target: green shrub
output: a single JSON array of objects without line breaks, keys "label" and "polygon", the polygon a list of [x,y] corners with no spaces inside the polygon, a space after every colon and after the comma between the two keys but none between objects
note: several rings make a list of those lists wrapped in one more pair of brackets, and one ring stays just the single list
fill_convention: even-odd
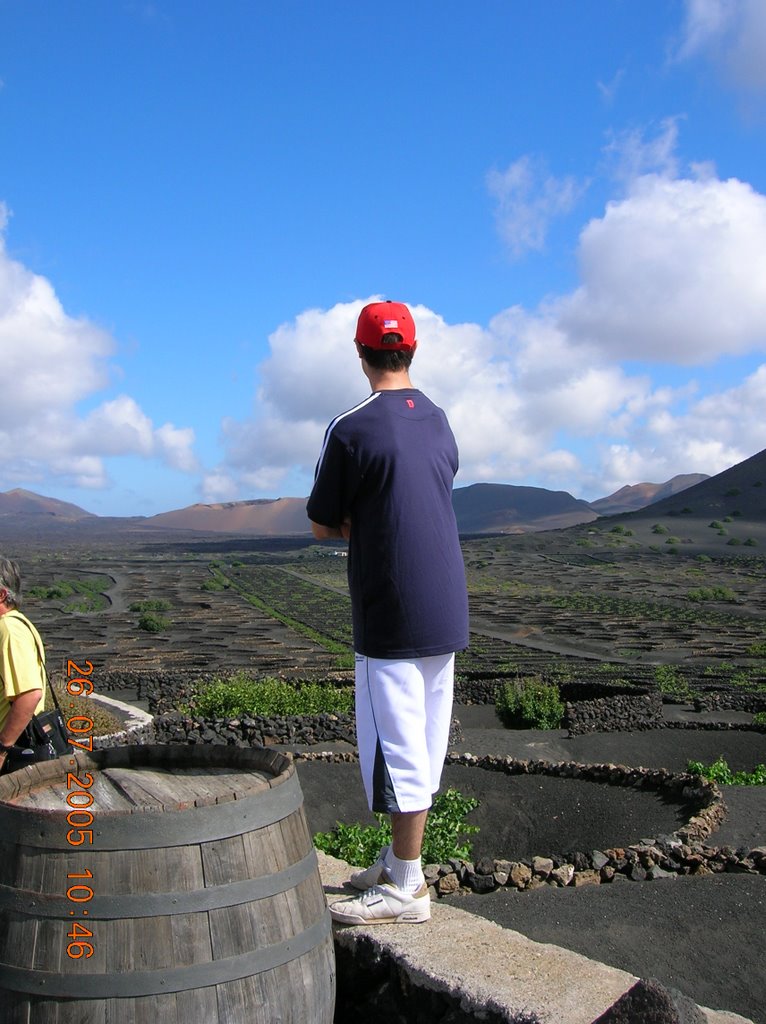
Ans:
[{"label": "green shrub", "polygon": [[153,599],[134,602],[129,606],[129,610],[135,612],[158,612],[170,610],[171,606],[170,600],[162,599]]},{"label": "green shrub", "polygon": [[753,717],[753,724],[760,725],[766,725],[766,711],[762,711],[754,714]]},{"label": "green shrub", "polygon": [[[70,694],[63,683],[55,682],[53,686],[59,703],[62,707],[62,711],[65,722],[73,717],[81,716],[92,720],[93,726],[89,732],[93,737],[113,734],[123,729],[123,724],[119,718],[113,714],[107,708],[86,696],[77,696]],[[52,710],[55,705],[49,689],[47,689],[45,706],[46,710]]]},{"label": "green shrub", "polygon": [[39,586],[31,588],[28,592],[30,596],[36,597],[49,600],[61,599],[72,595],[75,591],[71,584],[64,581],[60,581],[50,586]]},{"label": "green shrub", "polygon": [[652,533],[657,534],[668,534],[669,532],[668,528],[660,523],[657,523],[652,526]]},{"label": "green shrub", "polygon": [[655,680],[661,693],[680,698],[686,698],[691,696],[691,692],[688,684],[675,667],[670,665],[660,665],[656,667],[654,672]]},{"label": "green shrub", "polygon": [[224,590],[228,587],[224,582],[217,578],[213,578],[204,581],[201,585],[200,589],[207,592],[219,592]]},{"label": "green shrub", "polygon": [[682,542],[679,538],[675,536],[671,536],[666,539],[665,543],[669,545],[676,545]]},{"label": "green shrub", "polygon": [[744,542],[744,546],[754,547],[758,545],[757,540],[749,536]]},{"label": "green shrub", "polygon": [[544,683],[539,676],[523,678],[505,683],[497,691],[495,701],[496,713],[506,728],[524,728],[555,729],[559,728],[566,708],[560,698],[558,687]]},{"label": "green shrub", "polygon": [[233,718],[248,714],[266,716],[301,715],[328,713],[347,713],[354,709],[353,688],[337,688],[316,683],[307,683],[297,687],[282,680],[271,678],[256,680],[241,673],[229,679],[215,680],[198,693],[194,703],[194,710],[205,717],[218,718]]},{"label": "green shrub", "polygon": [[736,602],[736,594],[729,588],[721,586],[703,587],[692,589],[687,592],[688,599],[696,602],[711,601]]},{"label": "green shrub", "polygon": [[723,529],[723,525],[720,521],[714,520],[709,523],[709,527],[714,529],[719,530]]},{"label": "green shrub", "polygon": [[107,577],[101,576],[87,577],[70,580],[58,580],[49,586],[38,586],[30,588],[27,592],[29,596],[45,600],[56,600],[62,602],[62,610],[67,612],[91,613],[105,610],[108,604],[107,600],[102,592],[110,587],[111,582]]},{"label": "green shrub", "polygon": [[724,758],[721,754],[716,761],[706,767],[702,762],[688,761],[687,771],[691,774],[703,777],[722,785],[766,785],[766,764],[757,764],[751,773],[743,771],[732,772]]},{"label": "green shrub", "polygon": [[735,537],[731,537],[727,543],[728,546],[737,546],[741,544],[741,540]]},{"label": "green shrub", "polygon": [[746,654],[751,657],[766,657],[766,640],[753,643],[746,649]]},{"label": "green shrub", "polygon": [[172,625],[171,620],[153,611],[143,611],[139,617],[138,624],[139,628],[148,632],[155,633],[161,632],[167,629]]},{"label": "green shrub", "polygon": [[[443,863],[452,858],[470,859],[471,841],[458,842],[461,837],[476,834],[479,827],[465,823],[465,816],[478,805],[478,800],[464,796],[454,789],[449,789],[435,799],[427,820],[422,851],[423,863]],[[378,826],[337,823],[332,831],[314,835],[314,845],[320,850],[357,866],[366,867],[375,862],[383,845],[391,844],[391,830],[389,817],[377,813]]]}]

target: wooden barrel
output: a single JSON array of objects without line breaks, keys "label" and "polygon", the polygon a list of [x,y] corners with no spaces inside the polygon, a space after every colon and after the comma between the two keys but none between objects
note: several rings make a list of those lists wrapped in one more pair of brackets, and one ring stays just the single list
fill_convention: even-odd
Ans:
[{"label": "wooden barrel", "polygon": [[164,745],[124,747],[74,755],[25,769],[0,779],[0,1011],[3,1024],[155,1024],[331,1024],[335,1008],[335,966],[331,926],[294,765],[286,757],[267,750]]}]

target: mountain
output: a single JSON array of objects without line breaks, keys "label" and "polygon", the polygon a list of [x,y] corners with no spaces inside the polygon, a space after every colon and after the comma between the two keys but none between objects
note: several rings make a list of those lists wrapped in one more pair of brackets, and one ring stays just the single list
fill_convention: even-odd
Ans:
[{"label": "mountain", "polygon": [[249,534],[264,536],[274,536],[309,533],[310,527],[306,514],[306,498],[280,498],[276,499],[261,499],[211,504],[198,504],[146,518],[142,523],[142,527],[154,529],[192,530],[198,532]]},{"label": "mountain", "polygon": [[[526,486],[484,483],[454,489],[452,498],[461,534],[493,532],[520,533],[559,529],[594,521],[602,515],[620,515],[628,518],[680,514],[716,518],[729,515],[766,523],[766,450],[712,478],[699,474],[681,474],[662,484],[644,483],[622,488],[610,496],[588,503],[566,492]],[[48,529],[82,539],[169,534],[224,534],[256,537],[307,536],[311,531],[305,512],[306,498],[261,499],[211,504],[198,504],[148,517],[117,518],[94,515],[77,506],[20,489],[0,493],[0,527],[5,535],[39,536]]]},{"label": "mountain", "polygon": [[55,517],[62,520],[73,521],[96,517],[78,506],[52,498],[39,495],[33,492],[18,488],[5,492],[0,492],[0,517],[13,516],[40,517]]},{"label": "mountain", "polygon": [[595,520],[597,515],[589,504],[563,491],[552,491],[542,488],[512,485],[482,483],[454,489],[453,494],[453,504],[460,533],[504,532],[523,532],[562,528]]},{"label": "mountain", "polygon": [[750,458],[677,494],[654,502],[648,507],[628,514],[627,518],[685,513],[700,518],[717,518],[729,515],[761,523],[766,522],[766,449]]},{"label": "mountain", "polygon": [[637,510],[676,494],[709,478],[707,474],[680,474],[663,484],[645,483],[624,486],[611,495],[589,502],[590,506],[601,515],[610,515]]},{"label": "mountain", "polygon": [[[557,528],[595,520],[597,516],[586,502],[574,498],[565,491],[554,492],[541,488],[496,484],[478,484],[453,490],[453,503],[461,533],[501,532],[521,532]],[[199,504],[146,518],[141,527],[216,533],[273,536],[310,533],[310,525],[305,512],[306,498],[282,498],[243,501],[213,504]]]}]

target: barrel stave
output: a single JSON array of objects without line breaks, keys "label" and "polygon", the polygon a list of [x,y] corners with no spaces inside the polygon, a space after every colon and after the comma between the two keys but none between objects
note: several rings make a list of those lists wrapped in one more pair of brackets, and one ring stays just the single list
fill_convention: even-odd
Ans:
[{"label": "barrel stave", "polygon": [[[190,1020],[232,1024],[332,1024],[334,997],[334,953],[326,907],[294,767],[280,754],[251,750],[136,747],[77,755],[73,769],[57,763],[35,766],[0,782],[0,807],[6,836],[0,844],[0,885],[6,887],[5,927],[0,932],[0,1002],[4,1024],[189,1024]],[[93,843],[72,847],[66,840],[67,793],[79,789],[93,796]],[[67,956],[67,944],[89,938],[67,936],[74,921],[93,930],[93,956],[76,959]],[[72,884],[92,887],[93,899],[76,899],[85,889],[66,895]],[[89,871],[93,878],[68,878]],[[69,772],[79,781],[67,786]],[[9,965],[4,983],[1,964]]]}]

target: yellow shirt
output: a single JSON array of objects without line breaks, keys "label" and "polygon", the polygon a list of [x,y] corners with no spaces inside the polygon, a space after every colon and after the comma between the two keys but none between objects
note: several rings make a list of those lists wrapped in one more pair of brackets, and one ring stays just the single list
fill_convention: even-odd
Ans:
[{"label": "yellow shirt", "polygon": [[45,692],[44,648],[38,632],[29,620],[15,609],[0,616],[0,677],[3,685],[0,691],[0,730],[2,730],[10,710],[10,702],[22,693],[41,688],[42,694],[34,713],[40,713],[44,708]]}]

